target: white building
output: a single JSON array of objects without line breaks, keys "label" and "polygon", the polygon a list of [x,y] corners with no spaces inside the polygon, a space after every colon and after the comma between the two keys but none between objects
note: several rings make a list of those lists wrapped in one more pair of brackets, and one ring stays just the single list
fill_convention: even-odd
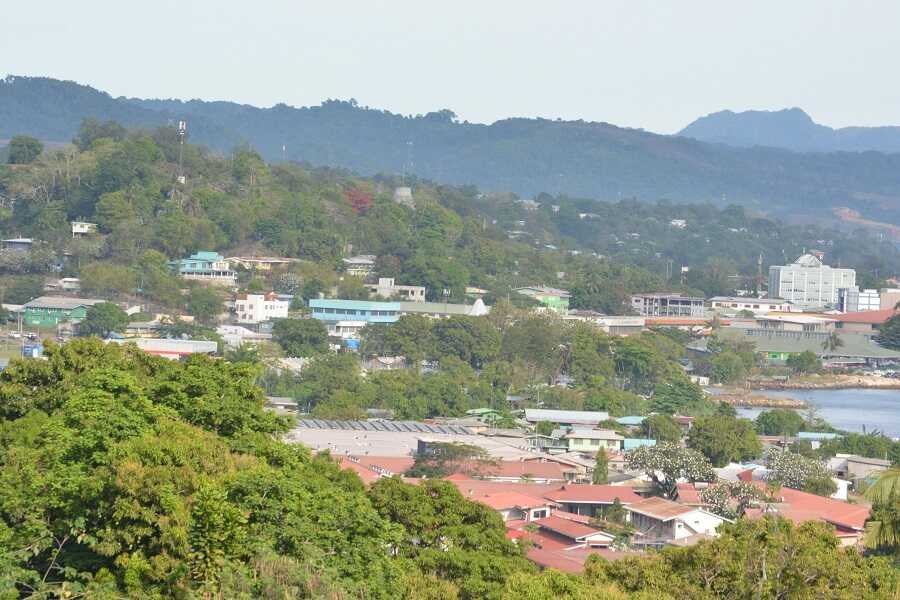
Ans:
[{"label": "white building", "polygon": [[353,257],[343,258],[342,261],[345,272],[350,275],[361,277],[367,277],[374,270],[376,258],[378,258],[374,255],[358,255]]},{"label": "white building", "polygon": [[71,221],[71,226],[72,238],[85,236],[92,233],[96,233],[97,229],[97,225],[93,223],[81,221]]},{"label": "white building", "polygon": [[842,312],[853,312],[876,311],[881,309],[881,295],[877,289],[865,289],[861,291],[855,286],[852,288],[843,288],[839,290],[839,296],[838,309]]},{"label": "white building", "polygon": [[252,324],[279,318],[287,318],[290,303],[285,300],[280,300],[274,292],[264,294],[241,294],[236,297],[234,307],[238,322]]},{"label": "white building", "polygon": [[837,306],[839,301],[838,292],[841,288],[854,288],[856,284],[856,274],[854,269],[834,268],[823,264],[819,258],[811,254],[803,254],[792,265],[770,266],[768,291],[771,297],[782,298],[801,308],[808,308],[830,306]]},{"label": "white building", "polygon": [[425,294],[426,290],[424,286],[420,286],[400,285],[396,284],[394,278],[379,278],[377,284],[367,284],[366,287],[372,295],[384,298],[400,298],[404,301],[411,302],[425,302]]},{"label": "white building", "polygon": [[731,297],[714,297],[710,299],[710,305],[712,309],[727,312],[740,312],[745,310],[757,314],[763,314],[771,312],[791,312],[792,308],[791,303],[781,299],[775,298]]}]

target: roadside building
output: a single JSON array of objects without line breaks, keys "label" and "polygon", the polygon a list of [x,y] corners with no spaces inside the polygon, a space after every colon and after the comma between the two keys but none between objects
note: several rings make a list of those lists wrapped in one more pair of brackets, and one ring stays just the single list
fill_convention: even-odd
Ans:
[{"label": "roadside building", "polygon": [[569,302],[571,295],[568,291],[556,288],[545,286],[528,286],[514,290],[519,294],[533,299],[555,312],[563,314],[567,313],[569,309]]},{"label": "roadside building", "polygon": [[394,278],[379,278],[377,284],[367,284],[366,287],[372,295],[383,298],[399,299],[408,302],[425,302],[425,296],[426,288],[423,286],[402,285],[396,284]]},{"label": "roadside building", "polygon": [[77,323],[84,319],[89,308],[94,305],[105,302],[106,300],[49,296],[41,296],[30,301],[23,306],[23,323],[27,326],[41,326],[46,327],[55,326],[61,323]]},{"label": "roadside building", "polygon": [[709,299],[711,309],[727,313],[736,313],[744,311],[749,311],[755,314],[763,314],[771,312],[791,312],[792,308],[791,303],[781,299],[744,297],[728,297],[719,296]]},{"label": "roadside building", "polygon": [[288,301],[280,300],[274,292],[263,294],[239,294],[234,303],[234,309],[239,323],[256,324],[274,319],[287,318],[290,304]]},{"label": "roadside building", "polygon": [[370,275],[374,270],[377,256],[373,255],[359,255],[341,259],[344,269],[344,271],[349,275],[364,278]]},{"label": "roadside building", "polygon": [[834,268],[824,264],[820,258],[812,254],[805,254],[789,265],[774,265],[770,267],[768,291],[771,296],[785,299],[801,309],[819,307],[834,307],[838,305],[838,293],[841,288],[854,288],[856,284],[856,273],[854,269]]},{"label": "roadside building", "polygon": [[187,258],[174,261],[168,263],[177,275],[183,279],[223,286],[236,286],[237,273],[232,270],[228,261],[221,255],[215,252],[205,251],[200,251]]},{"label": "roadside building", "polygon": [[852,312],[877,311],[881,309],[881,300],[879,291],[876,289],[865,289],[860,291],[858,287],[854,286],[851,288],[841,288],[838,292],[838,310],[842,312]]},{"label": "roadside building", "polygon": [[699,318],[705,316],[704,299],[699,297],[690,297],[667,293],[631,294],[631,307],[634,312],[643,317],[690,317]]}]

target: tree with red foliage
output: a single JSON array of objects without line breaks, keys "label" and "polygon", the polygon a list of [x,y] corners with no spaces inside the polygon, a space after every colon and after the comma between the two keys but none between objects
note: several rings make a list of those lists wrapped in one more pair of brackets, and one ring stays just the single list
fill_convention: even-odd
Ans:
[{"label": "tree with red foliage", "polygon": [[355,213],[358,214],[363,213],[370,209],[373,203],[373,194],[369,189],[357,185],[346,192],[346,198]]}]

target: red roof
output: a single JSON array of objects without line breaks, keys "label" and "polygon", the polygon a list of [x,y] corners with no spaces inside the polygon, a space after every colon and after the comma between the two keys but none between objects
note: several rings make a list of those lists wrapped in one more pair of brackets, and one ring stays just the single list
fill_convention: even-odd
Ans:
[{"label": "red roof", "polygon": [[478,501],[496,510],[500,510],[514,508],[526,509],[539,507],[548,505],[545,500],[535,498],[532,496],[522,494],[515,492],[502,492],[500,493],[485,495],[475,499]]},{"label": "red roof", "polygon": [[871,324],[875,325],[884,323],[896,314],[900,314],[900,311],[897,311],[893,308],[871,311],[854,312],[831,316],[834,320],[850,323]]},{"label": "red roof", "polygon": [[[793,489],[781,487],[775,495],[776,502],[770,505],[771,511],[787,518],[797,524],[813,520],[817,520],[827,522],[844,529],[862,531],[871,509],[864,505],[849,503],[808,493]],[[759,486],[765,489],[765,482],[753,482]],[[753,516],[760,516],[764,511],[754,511]]]},{"label": "red roof", "polygon": [[583,571],[585,562],[591,555],[596,554],[609,561],[613,561],[633,555],[634,553],[595,548],[583,548],[567,550],[559,549],[547,549],[534,547],[528,550],[527,556],[530,560],[542,568],[550,568],[569,573],[579,573]]},{"label": "red roof", "polygon": [[363,455],[363,456],[353,456],[362,466],[379,468],[392,474],[402,474],[409,470],[414,464],[414,460],[411,456],[399,457],[388,457]]},{"label": "red roof", "polygon": [[678,483],[677,486],[678,498],[678,502],[690,505],[697,505],[704,504],[700,497],[700,491],[692,483]]},{"label": "red roof", "polygon": [[612,504],[617,497],[622,504],[628,504],[640,501],[641,497],[635,494],[632,487],[625,486],[578,484],[573,485],[565,485],[556,490],[545,493],[545,497],[558,502],[605,504]]},{"label": "red roof", "polygon": [[379,475],[362,465],[356,463],[345,457],[340,457],[340,469],[348,469],[357,473],[365,484],[371,484],[381,477]]},{"label": "red roof", "polygon": [[598,529],[578,522],[556,516],[555,514],[548,517],[534,521],[534,523],[544,529],[564,536],[574,541],[580,541],[588,536],[601,535],[612,538],[613,536]]}]

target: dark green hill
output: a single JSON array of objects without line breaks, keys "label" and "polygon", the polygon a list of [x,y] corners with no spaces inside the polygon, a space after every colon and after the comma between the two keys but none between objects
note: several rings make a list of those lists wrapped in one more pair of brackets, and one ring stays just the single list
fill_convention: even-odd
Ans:
[{"label": "dark green hill", "polygon": [[[129,127],[146,127],[187,119],[192,140],[225,152],[241,141],[248,141],[269,160],[287,159],[348,168],[364,175],[410,171],[423,178],[458,184],[474,184],[486,190],[507,190],[530,196],[543,191],[610,200],[628,197],[723,204],[738,203],[767,212],[807,219],[831,216],[831,207],[850,206],[870,219],[900,223],[900,155],[869,153],[803,154],[767,148],[736,148],[621,128],[605,123],[513,118],[487,125],[459,122],[448,109],[413,118],[363,107],[352,101],[327,101],[317,107],[295,108],[284,105],[262,108],[226,102],[118,99],[86,86],[44,78],[9,77],[0,84],[0,139],[24,132],[45,139],[66,139],[74,134],[83,116],[115,120]],[[878,197],[878,202],[861,200]]]}]

